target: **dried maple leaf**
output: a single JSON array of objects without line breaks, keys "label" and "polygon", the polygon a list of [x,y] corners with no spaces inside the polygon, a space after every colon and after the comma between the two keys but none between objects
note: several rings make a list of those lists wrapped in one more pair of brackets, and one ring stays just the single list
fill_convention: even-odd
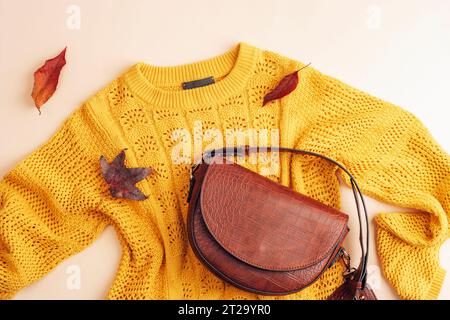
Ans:
[{"label": "dried maple leaf", "polygon": [[294,91],[298,84],[299,80],[298,75],[299,71],[309,66],[309,64],[300,69],[293,72],[285,76],[272,91],[265,95],[263,102],[263,106],[272,101],[283,97]]},{"label": "dried maple leaf", "polygon": [[125,148],[116,157],[111,163],[108,163],[103,154],[100,158],[100,164],[104,178],[109,185],[111,195],[116,198],[125,198],[135,200],[144,200],[148,198],[134,185],[148,176],[154,170],[151,168],[127,168],[124,163],[125,157]]},{"label": "dried maple leaf", "polygon": [[35,105],[41,115],[40,108],[52,96],[56,89],[58,82],[61,70],[66,63],[65,57],[66,49],[65,47],[63,51],[62,51],[55,57],[46,61],[43,66],[38,69],[34,72],[34,84],[32,94],[32,98],[34,99]]}]

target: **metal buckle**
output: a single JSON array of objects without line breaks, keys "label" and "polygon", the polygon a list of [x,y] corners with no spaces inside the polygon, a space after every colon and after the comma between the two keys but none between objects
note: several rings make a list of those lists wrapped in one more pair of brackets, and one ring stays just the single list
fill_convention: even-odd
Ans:
[{"label": "metal buckle", "polygon": [[189,203],[191,199],[195,182],[195,179],[194,174],[197,169],[201,163],[201,160],[200,162],[194,163],[191,167],[191,171],[189,181],[189,188],[187,198],[187,203]]},{"label": "metal buckle", "polygon": [[200,162],[194,163],[191,167],[191,175],[190,175],[192,179],[194,173],[201,163],[201,160]]},{"label": "metal buckle", "polygon": [[346,269],[345,270],[343,273],[343,277],[346,278],[352,278],[354,273],[356,272],[356,268],[353,267],[352,269],[351,264],[351,260],[350,256],[347,251],[343,248],[341,248],[342,255],[342,259],[344,263]]}]

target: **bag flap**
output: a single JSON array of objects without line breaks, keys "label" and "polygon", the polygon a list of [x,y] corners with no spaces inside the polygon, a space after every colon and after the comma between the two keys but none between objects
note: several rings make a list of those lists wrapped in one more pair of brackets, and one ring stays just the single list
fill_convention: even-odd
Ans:
[{"label": "bag flap", "polygon": [[203,182],[200,198],[201,211],[206,225],[209,231],[219,244],[228,252],[242,261],[261,269],[284,271],[302,269],[313,265],[331,256],[335,248],[339,245],[347,231],[348,216],[311,198],[293,191],[243,167],[235,164],[218,164],[213,162],[209,166]]}]

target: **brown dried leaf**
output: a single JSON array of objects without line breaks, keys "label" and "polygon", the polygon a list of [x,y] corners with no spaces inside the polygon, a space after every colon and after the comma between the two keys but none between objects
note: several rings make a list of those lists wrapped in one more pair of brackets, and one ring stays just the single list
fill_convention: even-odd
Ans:
[{"label": "brown dried leaf", "polygon": [[34,74],[34,84],[32,94],[31,94],[34,100],[36,108],[38,108],[39,114],[41,113],[40,109],[42,105],[46,103],[48,100],[54,93],[57,87],[58,82],[61,70],[66,63],[65,57],[66,49],[65,47],[57,56],[53,58],[46,61],[43,66],[36,70]]},{"label": "brown dried leaf", "polygon": [[148,197],[142,193],[135,185],[138,182],[146,178],[149,174],[153,172],[153,168],[127,168],[124,163],[125,159],[125,148],[116,157],[111,163],[108,163],[103,154],[100,158],[100,164],[103,176],[110,187],[110,192],[113,197],[118,198],[125,198],[135,200],[144,200]]},{"label": "brown dried leaf", "polygon": [[299,71],[309,66],[309,64],[300,69],[293,72],[285,76],[272,91],[265,95],[263,102],[263,106],[270,102],[274,100],[280,99],[289,94],[296,89],[299,81],[299,77],[298,75]]}]

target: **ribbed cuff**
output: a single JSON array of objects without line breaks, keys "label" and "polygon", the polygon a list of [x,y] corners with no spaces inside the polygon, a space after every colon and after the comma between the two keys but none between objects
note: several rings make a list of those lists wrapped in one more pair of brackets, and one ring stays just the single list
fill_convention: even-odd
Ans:
[{"label": "ribbed cuff", "polygon": [[446,273],[445,269],[439,268],[436,273],[430,288],[426,295],[425,295],[424,299],[429,300],[436,300],[438,297],[441,290],[442,286]]},{"label": "ribbed cuff", "polygon": [[16,293],[10,292],[0,292],[0,300],[9,300],[13,298],[15,294]]}]

